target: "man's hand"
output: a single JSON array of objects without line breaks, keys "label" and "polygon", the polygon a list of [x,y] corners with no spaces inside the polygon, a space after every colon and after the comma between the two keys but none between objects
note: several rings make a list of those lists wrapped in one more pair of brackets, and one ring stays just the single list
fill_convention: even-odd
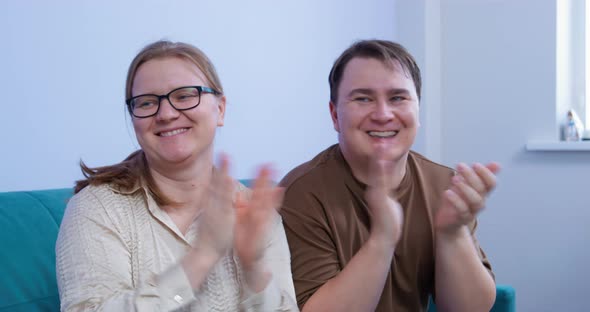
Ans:
[{"label": "man's hand", "polygon": [[493,162],[485,165],[477,163],[470,167],[461,162],[457,167],[458,174],[452,178],[452,184],[451,188],[445,191],[442,205],[437,212],[435,219],[436,228],[440,231],[451,234],[459,232],[462,226],[472,222],[476,216],[484,207],[486,196],[492,191],[496,184],[496,174],[500,169],[499,164]]},{"label": "man's hand", "polygon": [[385,152],[377,151],[370,161],[369,166],[369,173],[367,189],[365,195],[371,219],[371,238],[384,243],[394,248],[401,237],[403,224],[403,212],[399,203],[394,199],[392,195],[394,187],[392,184],[393,176],[393,162],[389,160],[385,160],[382,156]]}]

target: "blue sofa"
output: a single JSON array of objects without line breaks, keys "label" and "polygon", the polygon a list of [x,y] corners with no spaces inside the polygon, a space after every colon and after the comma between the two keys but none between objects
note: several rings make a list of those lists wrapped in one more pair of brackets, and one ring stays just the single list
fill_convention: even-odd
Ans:
[{"label": "blue sofa", "polygon": [[[68,199],[72,196],[72,189],[53,189],[23,192],[8,192],[0,193],[0,241],[2,242],[0,250],[0,275],[2,279],[0,286],[0,312],[51,311],[59,311],[59,298],[55,273],[55,243],[60,225]],[[512,287],[504,285],[498,285],[496,302],[492,311],[497,312],[515,312],[515,293]],[[437,311],[435,307],[431,304],[429,312]]]}]

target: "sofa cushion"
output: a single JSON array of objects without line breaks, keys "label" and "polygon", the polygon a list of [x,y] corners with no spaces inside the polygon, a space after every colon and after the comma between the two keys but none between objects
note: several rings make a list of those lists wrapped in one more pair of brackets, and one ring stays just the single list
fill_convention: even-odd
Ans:
[{"label": "sofa cushion", "polygon": [[58,189],[54,190],[0,193],[0,240],[2,244],[0,251],[0,267],[3,271],[3,280],[0,284],[0,311],[59,311],[59,301],[55,273],[55,244],[60,224],[68,198],[72,196],[72,189]]}]

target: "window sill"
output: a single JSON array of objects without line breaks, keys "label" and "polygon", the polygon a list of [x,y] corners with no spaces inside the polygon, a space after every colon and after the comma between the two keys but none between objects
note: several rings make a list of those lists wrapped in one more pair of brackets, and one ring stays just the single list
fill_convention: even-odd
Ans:
[{"label": "window sill", "polygon": [[546,141],[531,141],[527,142],[526,147],[527,151],[585,151],[590,151],[590,141],[579,141],[575,142],[561,141],[556,141],[548,140]]}]

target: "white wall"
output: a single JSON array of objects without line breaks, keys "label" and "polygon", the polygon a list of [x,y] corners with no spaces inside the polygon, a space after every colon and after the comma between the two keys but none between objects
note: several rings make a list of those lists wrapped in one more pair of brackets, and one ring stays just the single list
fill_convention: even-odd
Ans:
[{"label": "white wall", "polygon": [[119,162],[138,146],[124,109],[124,81],[127,67],[134,55],[147,43],[163,38],[193,43],[205,51],[216,65],[228,98],[227,125],[218,131],[217,148],[232,155],[234,177],[249,178],[259,163],[269,161],[275,163],[279,177],[336,141],[328,113],[328,89],[327,76],[333,61],[354,40],[368,38],[395,39],[394,0],[370,0],[361,2],[350,0],[233,1],[229,0],[197,1],[79,1],[10,0],[2,3],[0,13],[0,89],[3,103],[0,115],[0,191],[69,187],[81,176],[78,164],[80,158],[92,167]]},{"label": "white wall", "polygon": [[397,31],[396,40],[409,50],[418,63],[423,78],[422,83],[422,92],[420,104],[420,129],[412,149],[428,156],[431,160],[440,162],[441,158],[440,151],[440,131],[441,127],[440,110],[441,86],[440,75],[440,0],[396,0],[396,27]]},{"label": "white wall", "polygon": [[[440,156],[443,163],[452,166],[461,161],[468,162],[497,160],[504,166],[499,176],[499,184],[480,219],[479,237],[494,266],[498,283],[509,284],[516,288],[517,311],[587,311],[590,273],[590,252],[587,247],[590,240],[590,199],[588,192],[590,173],[590,152],[525,152],[524,145],[530,139],[556,139],[556,46],[556,0],[432,0],[440,5],[440,27],[426,31],[439,31],[440,43],[440,76],[425,76],[425,85],[432,78],[440,83],[440,130],[430,128],[425,136],[440,135]],[[398,25],[399,38],[421,37],[423,33]],[[417,1],[415,7],[424,6]]]}]

